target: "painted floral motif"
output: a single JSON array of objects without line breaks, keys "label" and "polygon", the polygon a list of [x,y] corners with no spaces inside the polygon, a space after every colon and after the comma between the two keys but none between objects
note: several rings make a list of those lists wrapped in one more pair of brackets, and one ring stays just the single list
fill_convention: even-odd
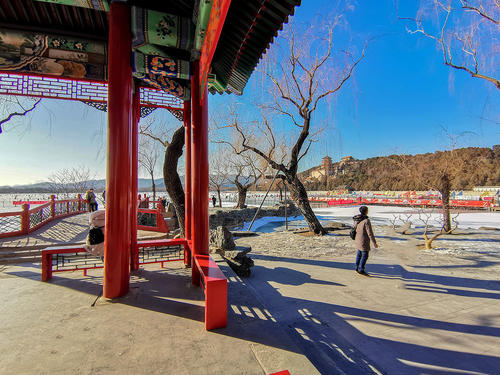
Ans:
[{"label": "painted floral motif", "polygon": [[151,67],[152,72],[157,72],[159,75],[165,69],[166,69],[171,72],[176,72],[176,65],[175,61],[167,58],[157,57],[153,57],[151,60]]},{"label": "painted floral motif", "polygon": [[63,38],[52,38],[49,43],[50,47],[57,48],[72,50],[76,50],[83,51],[87,50],[88,44],[87,42],[79,41],[71,41],[67,39]]},{"label": "painted floral motif", "polygon": [[171,36],[172,33],[175,26],[176,25],[174,16],[170,15],[164,15],[156,26],[156,30],[157,34],[161,39],[165,39],[167,36]]},{"label": "painted floral motif", "polygon": [[163,90],[170,94],[182,99],[186,99],[183,97],[187,94],[183,86],[175,81],[166,77],[150,74],[148,74],[142,79],[150,84],[155,87]]}]

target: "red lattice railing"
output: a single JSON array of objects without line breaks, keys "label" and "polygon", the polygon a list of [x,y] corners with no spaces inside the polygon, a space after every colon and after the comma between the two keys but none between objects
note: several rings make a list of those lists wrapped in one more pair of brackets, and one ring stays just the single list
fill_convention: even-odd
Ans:
[{"label": "red lattice railing", "polygon": [[137,225],[138,224],[137,230],[142,230],[155,231],[157,232],[168,233],[169,229],[165,222],[163,217],[163,213],[165,209],[161,201],[150,201],[149,198],[144,199],[138,199]]},{"label": "red lattice railing", "polygon": [[[97,81],[28,74],[15,73],[4,71],[0,71],[0,94],[25,96],[69,100],[74,100],[99,103],[106,103],[108,96],[108,84],[104,81]],[[158,89],[141,87],[140,91],[141,105],[145,107],[152,107],[165,108],[171,110],[183,110],[183,100]]]},{"label": "red lattice railing", "polygon": [[0,213],[0,238],[10,237],[29,234],[55,219],[82,213],[87,211],[87,202],[79,196],[77,199],[69,200],[60,200],[56,201],[54,197],[48,202],[30,210],[30,204],[23,204],[23,211]]}]

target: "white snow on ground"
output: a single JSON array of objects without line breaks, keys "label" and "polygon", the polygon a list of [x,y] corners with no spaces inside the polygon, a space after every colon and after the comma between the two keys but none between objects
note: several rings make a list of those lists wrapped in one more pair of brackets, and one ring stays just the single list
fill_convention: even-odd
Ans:
[{"label": "white snow on ground", "polygon": [[[418,219],[419,209],[407,207],[369,206],[369,211],[368,215],[374,225],[391,225],[390,221],[394,216],[412,214],[410,218],[413,227],[423,227],[424,223]],[[474,229],[478,229],[481,227],[492,227],[500,229],[500,213],[496,212],[476,211],[478,212],[470,212],[460,213],[456,219],[458,222],[458,228],[463,229],[469,228]],[[340,207],[322,208],[314,209],[315,213],[325,219],[330,218],[351,225],[353,221],[352,217],[359,213],[359,206],[352,206],[348,207]],[[430,225],[437,227],[441,226],[442,215],[440,211],[428,209],[423,211],[431,215]]]},{"label": "white snow on ground", "polygon": [[[495,231],[479,231],[480,236],[469,238],[461,236],[448,236],[435,239],[433,250],[424,250],[439,254],[448,254],[452,255],[500,253],[500,243]],[[423,227],[422,223],[418,222],[418,210],[413,208],[397,207],[369,206],[369,215],[375,228],[376,235],[387,236],[387,228],[377,226],[391,225],[390,220],[394,215],[405,214],[414,214],[410,219],[414,221],[413,228]],[[458,218],[459,228],[464,229],[473,229],[477,231],[480,227],[487,227],[500,229],[500,213],[496,212],[473,212],[461,213]],[[313,209],[323,225],[332,220],[350,225],[352,224],[352,217],[359,212],[359,206],[355,207],[337,207]],[[263,217],[256,220],[253,224],[251,231],[266,233],[285,230],[285,217]],[[308,227],[302,216],[288,218],[288,230]],[[432,212],[432,225],[440,226],[440,211]],[[240,230],[248,230],[250,222],[246,222]],[[406,240],[398,240],[394,238],[391,242],[404,244]]]},{"label": "white snow on ground", "polygon": [[[410,219],[413,228],[423,227],[424,223],[418,219],[418,210],[414,208],[400,207],[370,206],[368,214],[374,226],[383,225],[391,225],[391,220],[395,216],[411,214]],[[458,228],[463,229],[478,229],[481,227],[490,227],[500,229],[500,213],[496,212],[491,212],[480,211],[472,212],[460,213],[456,219],[459,224]],[[359,213],[359,206],[351,206],[349,207],[341,207],[319,208],[313,210],[317,215],[321,222],[325,223],[332,220],[350,225],[353,223],[352,217]],[[264,217],[256,220],[252,227],[252,231],[266,232],[283,229],[285,222],[285,217]],[[289,218],[289,229],[295,229],[308,226],[302,216]],[[425,212],[431,215],[430,225],[436,227],[440,227],[442,215],[439,211],[426,210]],[[248,222],[243,226],[242,230],[247,230],[250,223]]]}]

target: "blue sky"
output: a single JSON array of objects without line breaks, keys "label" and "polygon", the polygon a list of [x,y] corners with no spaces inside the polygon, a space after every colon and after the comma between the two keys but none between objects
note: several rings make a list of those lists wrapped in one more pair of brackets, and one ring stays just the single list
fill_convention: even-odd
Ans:
[{"label": "blue sky", "polygon": [[[301,165],[301,170],[316,165],[326,153],[338,160],[347,154],[359,159],[396,153],[422,153],[445,149],[450,145],[442,129],[451,133],[472,132],[459,139],[458,146],[490,147],[500,143],[500,92],[490,83],[472,78],[467,73],[451,70],[442,63],[441,56],[432,41],[406,32],[404,23],[396,20],[393,0],[359,0],[348,17],[350,30],[356,43],[375,38],[370,44],[365,58],[356,70],[354,76],[342,90],[330,106],[323,106],[313,119],[313,127],[326,123],[327,128]],[[105,177],[106,114],[78,102],[45,100],[44,107],[37,110],[29,120],[25,119],[5,126],[0,138],[0,186],[29,183],[46,180],[48,176],[58,170],[84,165],[94,170],[99,177]],[[227,95],[210,97],[209,107],[211,112],[221,111],[230,99],[243,103],[242,110],[252,112],[252,104],[259,96],[259,74],[253,74],[242,97],[231,98]],[[331,1],[303,1],[303,5],[296,9],[294,23],[305,25],[318,14],[318,10],[327,15]],[[177,127],[177,122],[164,113],[165,120]],[[284,120],[282,125],[285,129],[289,125]],[[162,173],[158,167],[158,177]]]}]

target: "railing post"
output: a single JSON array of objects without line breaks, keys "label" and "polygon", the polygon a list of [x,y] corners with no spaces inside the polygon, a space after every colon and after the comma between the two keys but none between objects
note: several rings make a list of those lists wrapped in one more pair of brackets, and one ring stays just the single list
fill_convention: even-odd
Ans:
[{"label": "railing post", "polygon": [[81,202],[82,198],[81,199],[81,194],[79,194],[77,195],[78,203],[78,211],[80,212],[82,208],[81,206]]},{"label": "railing post", "polygon": [[56,214],[55,205],[55,195],[51,195],[50,197],[51,203],[50,201],[51,205],[50,203],[51,211],[51,217],[54,218],[55,218]]},{"label": "railing post", "polygon": [[52,254],[46,254],[42,253],[42,281],[46,281],[52,278]]},{"label": "railing post", "polygon": [[21,222],[21,230],[22,234],[27,234],[29,233],[30,223],[29,213],[30,205],[28,204],[24,204],[22,205]]}]

